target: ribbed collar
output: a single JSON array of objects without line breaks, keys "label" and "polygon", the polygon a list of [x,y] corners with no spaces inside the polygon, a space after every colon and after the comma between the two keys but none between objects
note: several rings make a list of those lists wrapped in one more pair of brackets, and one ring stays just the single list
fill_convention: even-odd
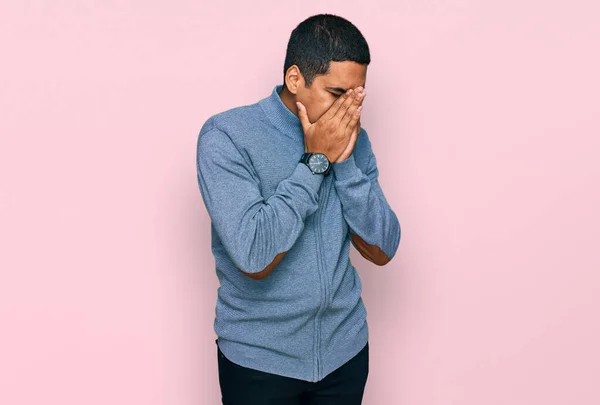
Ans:
[{"label": "ribbed collar", "polygon": [[296,140],[304,141],[304,136],[301,123],[299,118],[284,104],[279,95],[279,93],[282,89],[284,85],[280,84],[275,86],[270,96],[264,98],[258,102],[268,118],[279,131]]}]

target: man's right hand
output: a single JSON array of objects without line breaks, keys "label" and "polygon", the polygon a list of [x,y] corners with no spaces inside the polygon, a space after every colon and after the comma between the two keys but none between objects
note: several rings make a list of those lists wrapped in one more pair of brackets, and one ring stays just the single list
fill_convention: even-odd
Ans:
[{"label": "man's right hand", "polygon": [[350,89],[338,98],[326,112],[314,123],[310,123],[305,106],[298,101],[297,104],[299,111],[299,116],[302,126],[304,134],[305,148],[305,152],[321,153],[325,154],[330,162],[335,162],[345,150],[356,127],[360,114],[360,110],[356,111],[364,99],[364,93],[361,86],[355,89],[357,90]]}]

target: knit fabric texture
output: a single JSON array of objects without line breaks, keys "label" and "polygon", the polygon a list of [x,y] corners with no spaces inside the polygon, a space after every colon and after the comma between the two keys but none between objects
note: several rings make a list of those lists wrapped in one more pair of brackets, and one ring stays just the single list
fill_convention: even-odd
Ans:
[{"label": "knit fabric texture", "polygon": [[[376,160],[366,129],[361,128],[352,155],[342,162],[333,163],[331,175],[314,174],[299,160],[304,151],[304,135],[299,118],[284,104],[279,95],[283,85],[276,85],[270,95],[253,104],[233,108],[209,117],[200,130],[197,145],[197,178],[201,195],[211,220],[211,248],[219,281],[214,326],[220,349],[226,357],[238,365],[266,372],[313,382],[319,381],[357,354],[368,341],[367,313],[361,297],[361,280],[350,259],[351,231],[366,242],[378,246],[392,259],[400,242],[400,225],[379,184]],[[265,279],[253,279],[244,274],[260,272],[273,261],[276,255],[288,251],[284,258]]]}]

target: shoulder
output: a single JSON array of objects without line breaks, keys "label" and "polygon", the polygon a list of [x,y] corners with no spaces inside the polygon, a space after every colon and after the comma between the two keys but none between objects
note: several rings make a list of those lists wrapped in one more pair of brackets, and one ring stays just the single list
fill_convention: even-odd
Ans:
[{"label": "shoulder", "polygon": [[262,110],[257,102],[253,104],[235,107],[215,114],[209,117],[201,127],[197,141],[197,159],[210,157],[210,159],[218,159],[223,158],[229,160],[235,159],[241,163],[249,164],[250,160],[247,156],[247,145],[252,142],[252,137],[247,135],[253,132],[263,124]]},{"label": "shoulder", "polygon": [[215,114],[209,117],[202,126],[200,130],[199,137],[209,132],[219,131],[229,135],[233,134],[246,127],[253,122],[262,120],[261,113],[262,111],[257,103],[235,107]]}]

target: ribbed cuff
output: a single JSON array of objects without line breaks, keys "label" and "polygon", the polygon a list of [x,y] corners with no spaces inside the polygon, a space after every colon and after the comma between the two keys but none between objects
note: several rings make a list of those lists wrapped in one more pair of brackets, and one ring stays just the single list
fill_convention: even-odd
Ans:
[{"label": "ribbed cuff", "polygon": [[309,167],[303,163],[298,163],[293,175],[304,181],[307,184],[317,193],[322,183],[324,178],[324,174],[313,174]]},{"label": "ribbed cuff", "polygon": [[355,159],[352,153],[348,158],[341,162],[335,163],[333,164],[332,169],[335,175],[336,179],[341,181],[352,178],[356,176],[360,173],[362,173],[356,165]]}]

